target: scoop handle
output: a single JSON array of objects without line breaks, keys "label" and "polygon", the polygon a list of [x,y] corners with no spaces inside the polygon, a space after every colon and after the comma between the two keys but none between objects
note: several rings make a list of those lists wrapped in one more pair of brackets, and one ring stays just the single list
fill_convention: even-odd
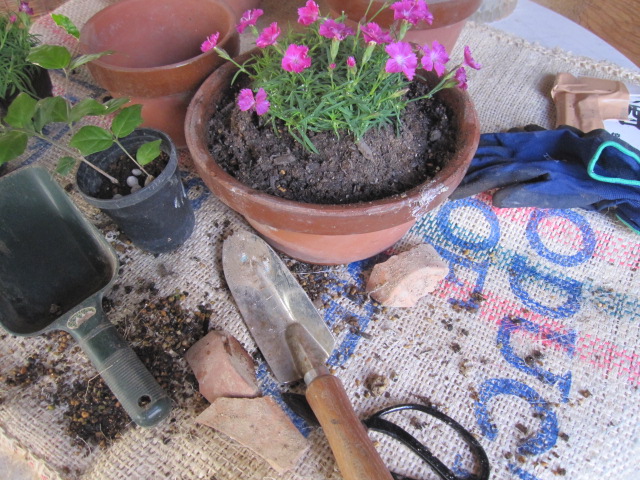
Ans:
[{"label": "scoop handle", "polygon": [[365,428],[356,415],[340,380],[332,375],[321,375],[312,380],[307,386],[306,397],[311,407],[324,431],[337,462],[339,469],[345,480],[392,480],[392,477],[375,448]]},{"label": "scoop handle", "polygon": [[137,356],[130,346],[117,331],[114,325],[108,321],[100,307],[95,305],[84,307],[68,318],[66,322],[65,330],[71,333],[127,413],[136,424],[143,427],[152,427],[169,415],[171,407],[171,400]]}]

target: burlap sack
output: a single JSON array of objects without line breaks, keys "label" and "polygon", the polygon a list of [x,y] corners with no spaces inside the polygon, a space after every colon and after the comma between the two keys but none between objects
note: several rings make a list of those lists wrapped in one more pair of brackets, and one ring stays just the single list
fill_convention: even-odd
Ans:
[{"label": "burlap sack", "polygon": [[[379,309],[364,295],[352,295],[354,289],[361,292],[372,261],[324,269],[334,294],[323,298],[322,314],[337,335],[339,347],[331,361],[361,417],[396,403],[429,401],[470,430],[487,450],[494,479],[637,479],[640,454],[640,310],[638,306],[640,238],[611,216],[580,210],[493,209],[488,195],[474,198],[449,203],[423,217],[393,251],[401,251],[418,242],[430,242],[450,266],[449,274],[436,291],[411,309]],[[153,429],[131,427],[106,449],[77,446],[64,432],[60,409],[49,410],[36,399],[56,381],[45,376],[29,387],[11,388],[1,383],[0,446],[25,456],[42,478],[123,479],[340,479],[322,431],[295,420],[312,445],[295,470],[278,477],[267,463],[222,434],[193,422],[199,410],[175,407],[170,420]],[[452,57],[460,60],[463,45],[469,45],[484,68],[470,77],[470,89],[485,133],[533,123],[552,128],[555,110],[549,94],[556,72],[618,80],[640,86],[639,73],[539,46],[472,22],[466,27]],[[184,304],[190,309],[209,302],[213,311],[209,327],[229,331],[253,354],[257,350],[224,284],[220,261],[221,236],[232,229],[248,228],[244,221],[215,198],[188,168],[184,178],[198,221],[193,235],[178,252],[155,257],[119,244],[121,260],[120,285],[135,285],[139,279],[153,279],[161,297],[180,289],[191,292]],[[5,375],[35,353],[47,356],[47,339],[3,336],[0,341],[0,369]],[[122,288],[108,294],[116,306],[108,315],[118,326],[135,321],[139,295]],[[434,453],[454,461],[457,471],[472,468],[452,437],[436,437],[439,428],[433,426]],[[110,1],[72,0],[58,9],[80,24]],[[34,163],[53,167],[56,151],[35,143],[24,158],[10,165],[11,169]],[[63,359],[77,376],[96,376],[81,352],[72,349]],[[433,478],[414,458],[399,450],[394,460],[404,473]],[[69,88],[78,97],[103,94],[82,71]],[[35,25],[46,41],[69,42],[47,17]],[[277,396],[280,389],[263,362],[256,369],[263,392]],[[73,198],[92,221],[112,232],[113,226],[74,194]],[[366,379],[374,375],[390,380],[384,392],[376,396],[368,390]],[[265,12],[278,7],[276,1],[264,0]]]}]

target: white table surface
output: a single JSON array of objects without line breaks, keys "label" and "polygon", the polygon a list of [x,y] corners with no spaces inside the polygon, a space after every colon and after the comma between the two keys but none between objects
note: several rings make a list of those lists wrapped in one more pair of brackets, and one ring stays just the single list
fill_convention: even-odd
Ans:
[{"label": "white table surface", "polygon": [[[639,67],[617,50],[602,39],[588,30],[557,13],[530,0],[518,0],[517,6],[512,14],[505,18],[488,24],[494,27],[549,48],[558,47],[575,55],[587,57],[597,61],[610,61],[620,66],[635,70]],[[615,29],[615,24],[610,27]]]}]

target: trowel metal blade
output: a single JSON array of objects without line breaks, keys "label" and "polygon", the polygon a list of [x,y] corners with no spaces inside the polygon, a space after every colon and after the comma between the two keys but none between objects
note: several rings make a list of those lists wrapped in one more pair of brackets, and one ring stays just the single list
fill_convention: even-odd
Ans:
[{"label": "trowel metal blade", "polygon": [[222,258],[225,277],[232,294],[250,332],[278,381],[284,383],[294,382],[305,375],[297,367],[287,342],[286,330],[288,326],[297,323],[303,326],[326,354],[326,359],[335,347],[335,340],[329,329],[305,292],[275,252],[260,237],[245,231],[235,233],[224,241]]}]

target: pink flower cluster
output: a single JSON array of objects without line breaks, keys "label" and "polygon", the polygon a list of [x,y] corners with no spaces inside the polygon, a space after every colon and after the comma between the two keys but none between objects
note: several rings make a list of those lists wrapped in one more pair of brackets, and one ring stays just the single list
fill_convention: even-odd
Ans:
[{"label": "pink flower cluster", "polygon": [[[390,57],[385,66],[385,71],[389,73],[403,73],[409,80],[413,80],[418,66],[418,56],[414,51],[412,46],[405,42],[389,43],[385,48]],[[427,71],[434,71],[438,76],[442,76],[446,71],[446,64],[450,59],[443,45],[436,41],[433,41],[432,46],[425,45],[417,49],[421,55],[420,62],[423,68]],[[454,77],[457,81],[457,86],[462,89],[467,89],[466,76],[466,71],[464,66],[460,66],[455,72]],[[464,50],[465,65],[475,69],[480,69],[481,65],[474,60],[469,47],[465,45]]]},{"label": "pink flower cluster", "polygon": [[[382,45],[389,56],[384,68],[385,73],[403,73],[408,80],[413,80],[419,63],[425,71],[433,71],[446,82],[452,79],[459,88],[467,89],[467,79],[465,67],[461,65],[453,72],[446,74],[446,63],[450,60],[445,47],[436,41],[429,45],[417,47],[401,40],[397,41],[386,31],[373,21],[359,27],[364,41],[371,49],[376,45]],[[257,20],[264,14],[260,8],[244,12],[237,27],[238,33],[243,33],[247,28],[251,28],[257,36],[256,45],[260,48],[275,46],[277,51],[282,55],[281,66],[284,71],[298,74],[302,73],[312,65],[312,59],[309,55],[310,48],[304,45],[290,44],[284,50],[277,42],[282,32],[277,23],[273,22],[259,33],[255,27]],[[421,22],[433,23],[433,16],[429,10],[425,0],[401,0],[391,5],[394,15],[394,20],[398,21],[402,38],[410,26],[416,25]],[[318,28],[318,34],[332,41],[332,51],[329,69],[334,70],[337,65],[333,62],[340,42],[356,34],[351,27],[332,19],[323,19]],[[260,116],[269,110],[266,92],[262,88],[254,95],[250,89],[241,90],[237,104],[242,111],[254,109]],[[305,6],[298,8],[298,22],[306,27],[321,19],[318,4],[312,0],[307,0]],[[207,38],[201,45],[201,51],[206,52],[217,47],[219,32]],[[478,70],[482,66],[474,60],[469,47],[464,47],[464,65]],[[356,59],[351,55],[346,61],[350,73],[356,72]],[[368,57],[363,60],[363,64],[367,61]]]},{"label": "pink flower cluster", "polygon": [[433,21],[433,16],[429,10],[425,0],[401,0],[391,5],[391,8],[394,12],[394,19],[397,20],[405,21],[412,25],[417,25],[419,22],[424,21],[430,25]]},{"label": "pink flower cluster", "polygon": [[[385,50],[390,57],[385,66],[385,72],[390,73],[403,73],[409,80],[413,80],[418,66],[418,56],[411,44],[404,42],[393,42],[391,35],[374,22],[370,22],[361,27],[364,41],[370,44],[386,44]],[[394,12],[394,19],[411,25],[415,25],[421,22],[432,23],[434,18],[424,0],[402,0],[392,4],[391,8]],[[449,57],[444,46],[435,40],[431,46],[425,45],[418,48],[418,52],[421,56],[420,61],[423,68],[428,71],[435,71],[438,76],[444,75]],[[283,60],[283,68],[288,71],[300,73],[311,65],[311,61],[307,56],[309,48],[303,49],[297,45],[295,50],[288,49],[286,55],[288,61]],[[320,25],[318,34],[336,41],[341,41],[355,33],[350,27],[331,19],[327,19]],[[298,22],[306,26],[310,25],[319,19],[319,7],[313,0],[308,0],[305,6],[298,9]],[[459,66],[454,75],[458,86],[463,89],[467,88],[465,67]],[[465,65],[478,70],[481,66],[472,57],[469,47],[464,48]],[[350,68],[355,68],[355,59],[351,58],[347,62]]]}]

